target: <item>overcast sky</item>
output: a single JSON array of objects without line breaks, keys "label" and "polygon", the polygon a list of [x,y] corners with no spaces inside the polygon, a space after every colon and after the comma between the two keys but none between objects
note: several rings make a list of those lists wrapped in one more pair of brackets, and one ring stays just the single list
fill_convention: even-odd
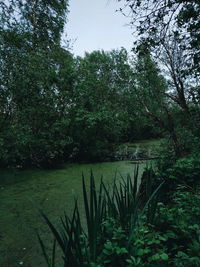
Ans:
[{"label": "overcast sky", "polygon": [[129,51],[131,49],[133,41],[133,37],[131,33],[131,29],[125,25],[129,22],[127,18],[123,16],[120,12],[115,11],[121,7],[122,3],[118,4],[116,0],[69,0],[69,8],[70,12],[68,15],[68,22],[66,26],[66,32],[69,39],[75,40],[73,46],[73,54],[83,56],[85,51],[89,52],[100,49],[109,50],[124,47]]}]

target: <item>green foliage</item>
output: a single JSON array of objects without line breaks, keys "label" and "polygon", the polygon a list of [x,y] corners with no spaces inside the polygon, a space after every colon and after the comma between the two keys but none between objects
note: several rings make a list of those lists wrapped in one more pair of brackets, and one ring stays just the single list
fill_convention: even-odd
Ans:
[{"label": "green foliage", "polygon": [[[132,256],[135,260],[135,261],[140,263],[140,266],[159,266],[164,265],[164,267],[166,262],[167,262],[168,258],[167,250],[164,245],[165,245],[167,238],[166,236],[163,236],[159,233],[149,227],[144,226],[139,228],[136,234],[132,244]],[[129,266],[133,266],[135,265],[131,265]]]},{"label": "green foliage", "polygon": [[166,247],[170,256],[170,261],[173,266],[198,266],[200,262],[200,256],[199,252],[200,242],[199,236],[200,232],[200,219],[200,200],[199,187],[194,191],[190,191],[186,192],[184,187],[183,189],[181,186],[173,198],[173,205],[164,205],[160,204],[160,208],[158,214],[156,223],[155,228],[162,232],[162,235],[167,235],[168,239],[166,245]]},{"label": "green foliage", "polygon": [[86,53],[83,58],[78,57],[76,60],[76,66],[77,80],[75,90],[76,105],[74,110],[75,118],[73,126],[73,133],[74,139],[77,144],[78,153],[77,157],[92,160],[103,159],[110,155],[112,156],[115,144],[119,142],[123,131],[125,131],[127,123],[127,111],[123,104],[124,95],[132,86],[130,82],[132,78],[132,73],[130,65],[128,63],[128,56],[125,49],[115,50],[109,52],[99,51],[95,51],[91,53]]},{"label": "green foliage", "polygon": [[164,94],[167,90],[167,86],[165,78],[161,75],[161,72],[158,66],[149,52],[150,51],[145,51],[145,48],[141,47],[141,49],[139,52],[135,68],[137,73],[136,75],[137,85],[136,92],[138,95],[138,101],[144,102],[147,106],[152,112],[156,112],[156,108],[158,105],[158,101],[161,105],[161,103],[165,103],[165,99]]},{"label": "green foliage", "polygon": [[[128,9],[131,14],[131,23],[135,28],[135,32],[139,35],[135,43],[138,56],[136,80],[136,84],[135,88],[140,108],[140,112],[146,113],[152,120],[152,124],[156,122],[156,126],[161,128],[163,133],[169,135],[176,157],[181,157],[186,152],[191,152],[191,147],[195,147],[199,142],[199,81],[197,77],[199,76],[199,47],[198,43],[199,37],[199,23],[195,23],[199,20],[199,14],[200,6],[198,1],[181,1],[177,0],[171,1],[152,1],[148,0],[140,1],[130,0],[128,4],[124,4],[123,13]],[[155,62],[159,63],[166,80],[163,79],[156,68]]]},{"label": "green foliage", "polygon": [[85,54],[83,58],[74,58],[67,48],[61,47],[61,37],[67,13],[67,0],[50,2],[46,1],[36,1],[31,4],[27,1],[13,0],[0,4],[1,35],[0,40],[1,67],[0,72],[1,76],[0,93],[0,166],[41,167],[53,167],[68,160],[95,161],[113,159],[117,145],[122,142],[137,139],[155,136],[156,132],[149,121],[145,119],[141,124],[141,118],[138,114],[138,108],[133,89],[135,82],[135,78],[128,54],[124,48],[108,52],[100,51]]},{"label": "green foliage", "polygon": [[[160,199],[160,195],[162,192],[162,187],[160,191],[160,187],[162,186],[157,187],[158,182],[157,177],[152,167],[148,167],[150,168],[146,168],[143,173],[141,178],[141,182],[138,191],[138,198],[139,206],[143,207],[144,205],[144,203],[148,203],[148,208],[146,212],[146,217],[147,223],[152,224],[154,223],[154,221],[156,213],[158,201]],[[151,201],[149,204],[148,201],[155,192],[157,193]],[[161,185],[163,185],[163,182],[160,181]]]},{"label": "green foliage", "polygon": [[155,216],[153,221],[149,225],[148,215],[148,211],[143,219],[143,224],[136,232],[133,236],[131,257],[127,262],[132,266],[159,266],[199,266],[200,262],[200,256],[199,252],[200,242],[199,236],[200,232],[199,224],[200,226],[200,205],[199,176],[200,174],[199,165],[200,167],[198,154],[192,154],[187,157],[178,160],[174,163],[168,161],[168,169],[164,172],[162,171],[152,180],[156,183],[161,182],[160,178],[165,178],[165,182],[160,191],[160,199],[163,203],[156,203],[157,207]]},{"label": "green foliage", "polygon": [[199,183],[200,179],[199,180],[200,170],[200,159],[199,154],[195,155],[191,155],[185,158],[178,159],[176,162],[172,167],[173,168],[168,169],[167,172],[169,179],[175,180],[178,181],[178,184],[182,183],[189,186],[194,186],[194,185]]},{"label": "green foliage", "polygon": [[[200,153],[197,152],[189,154],[187,157],[185,157],[177,159],[173,157],[170,158],[170,154],[168,152],[158,163],[158,173],[156,179],[159,182],[163,180],[165,181],[164,185],[162,189],[162,194],[163,196],[162,201],[165,203],[172,200],[173,195],[176,191],[179,185],[184,185],[186,189],[187,188],[194,188],[199,184],[200,170],[200,165],[199,154]],[[187,192],[187,189],[184,190]]]},{"label": "green foliage", "polygon": [[[98,191],[95,186],[93,174],[91,174],[90,189],[87,193],[84,177],[83,178],[83,188],[84,202],[87,225],[87,232],[83,230],[81,221],[79,215],[77,201],[75,206],[74,213],[71,220],[66,216],[61,220],[63,230],[58,231],[55,227],[43,213],[43,215],[52,232],[63,252],[66,266],[70,266],[69,259],[74,260],[74,266],[105,266],[143,266],[147,267],[154,266],[199,266],[200,228],[200,193],[198,185],[191,192],[188,187],[178,186],[176,191],[173,195],[170,203],[164,204],[158,200],[163,192],[161,187],[155,188],[157,181],[152,169],[146,170],[143,175],[143,180],[147,181],[144,186],[137,193],[137,182],[138,172],[136,168],[133,185],[129,176],[120,183],[115,180],[112,191],[101,181]],[[44,248],[44,244],[39,237],[42,248],[45,257],[49,259]],[[142,198],[141,202],[141,192],[143,192]],[[54,252],[51,258],[55,257]]]},{"label": "green foliage", "polygon": [[142,0],[130,0],[128,5],[124,4],[123,12],[128,14],[130,16],[131,12],[131,25],[135,27],[139,37],[136,42],[137,44],[141,42],[145,42],[148,47],[153,47],[154,50],[156,46],[161,46],[164,39],[173,34],[179,41],[177,45],[185,50],[187,54],[184,54],[184,57],[187,58],[187,66],[193,73],[194,69],[197,75],[199,72],[199,22],[200,6],[199,1],[193,0],[192,1],[188,0],[184,1],[180,0],[168,1],[166,2],[162,1],[156,2],[158,1]]},{"label": "green foliage", "polygon": [[146,218],[144,218],[144,224],[137,229],[136,229],[131,248],[131,256],[127,261],[130,266],[199,266],[200,260],[200,256],[199,252],[200,242],[199,236],[200,232],[200,207],[200,196],[198,187],[195,191],[185,192],[185,188],[180,187],[178,191],[173,198],[173,204],[167,205],[160,203],[158,203],[159,208],[153,225],[147,224]]},{"label": "green foliage", "polygon": [[[18,69],[22,68],[24,73],[23,76],[19,70],[15,74],[15,81],[10,81],[6,89],[13,97],[7,100],[10,104],[12,112],[10,112],[9,117],[3,124],[2,130],[0,134],[3,140],[1,148],[2,152],[1,165],[19,165],[28,166],[33,165],[37,166],[55,164],[60,161],[69,149],[67,157],[70,153],[70,146],[72,141],[68,130],[70,120],[64,116],[68,109],[63,108],[62,102],[68,97],[65,93],[60,92],[59,97],[54,88],[55,85],[52,74],[56,80],[61,73],[55,74],[56,64],[60,63],[55,61],[53,66],[50,62],[57,56],[53,53],[59,54],[63,54],[62,50],[49,52],[49,58],[43,55],[38,55],[36,50],[34,53],[34,61],[30,54],[24,56],[20,55],[22,62],[16,62]],[[70,64],[70,55],[65,54],[65,60]],[[71,77],[65,75],[65,81],[72,82]],[[26,63],[26,68],[24,65],[23,59]],[[62,72],[62,66],[60,66],[61,70]],[[49,78],[51,75],[51,81]]]},{"label": "green foliage", "polygon": [[[89,192],[86,189],[85,180],[83,176],[83,193],[87,232],[84,231],[79,214],[79,209],[76,201],[72,219],[65,215],[61,220],[61,230],[58,230],[43,212],[42,215],[54,236],[58,244],[62,251],[64,262],[64,266],[91,266],[115,266],[116,264],[123,267],[130,252],[130,242],[134,241],[136,228],[140,223],[140,219],[138,215],[139,211],[137,203],[137,189],[138,169],[135,170],[134,177],[134,184],[129,176],[119,184],[115,179],[113,189],[110,193],[108,186],[107,188],[101,179],[101,181],[98,189],[96,189],[93,174],[91,173]],[[142,215],[153,199],[159,190],[156,190],[149,198],[142,208],[141,215]],[[45,247],[40,237],[39,239],[45,258],[48,259],[46,254]],[[48,265],[50,261],[46,260]]]},{"label": "green foliage", "polygon": [[[2,28],[1,46],[2,64],[1,72],[2,76],[2,81],[0,93],[0,122],[1,126],[0,139],[0,166],[43,167],[52,167],[68,160],[95,161],[113,159],[117,145],[123,141],[154,136],[151,123],[145,120],[141,124],[141,117],[135,115],[138,109],[133,91],[134,81],[133,71],[129,61],[128,55],[125,49],[115,50],[110,52],[96,51],[81,58],[75,58],[65,49],[61,47],[53,28],[49,27],[49,33],[52,29],[52,41],[49,34],[41,25],[41,33],[36,29],[35,36],[32,28],[27,26],[31,22],[25,16],[24,21],[27,19],[27,25],[20,20],[15,22],[15,27],[9,24],[7,28]],[[21,16],[29,11],[31,16],[35,16],[25,2],[20,12]],[[48,7],[45,2],[45,11],[49,10],[50,19],[52,15],[52,4]],[[38,15],[40,18],[43,3],[39,3]],[[45,43],[37,37],[45,35]],[[62,30],[61,24],[57,21],[59,25],[61,34]],[[16,9],[21,9],[17,4]]]},{"label": "green foliage", "polygon": [[60,47],[60,40],[64,25],[67,8],[67,1],[54,1],[54,3],[49,3],[46,1],[37,1],[30,4],[28,1],[22,1],[15,0],[0,4],[0,19],[5,22],[1,25],[0,51],[2,64],[0,71],[2,79],[0,91],[0,97],[2,104],[0,110],[0,116],[1,130],[0,135],[1,141],[1,153],[0,164],[4,166],[45,166],[54,165],[61,161],[63,157],[70,154],[71,138],[68,131],[69,125],[69,120],[65,115],[67,109],[63,107],[64,103],[68,97],[67,92],[71,86],[66,85],[63,93],[63,89],[60,85],[60,77],[63,73],[62,82],[68,84],[73,84],[73,77],[72,58],[71,54]]},{"label": "green foliage", "polygon": [[168,89],[167,83],[165,77],[162,75],[158,65],[147,48],[141,45],[140,49],[138,52],[137,60],[134,65],[135,73],[135,80],[136,84],[133,89],[137,101],[136,101],[138,109],[139,116],[145,121],[145,125],[148,130],[148,126],[155,126],[157,130],[151,131],[155,135],[159,136],[162,132],[169,133],[172,137],[174,133],[174,125],[173,118],[171,114],[169,106],[167,102],[166,93]]}]

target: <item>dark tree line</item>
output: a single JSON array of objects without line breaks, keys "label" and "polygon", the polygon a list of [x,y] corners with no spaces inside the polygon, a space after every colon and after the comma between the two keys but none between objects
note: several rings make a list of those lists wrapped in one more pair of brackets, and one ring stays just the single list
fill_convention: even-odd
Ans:
[{"label": "dark tree line", "polygon": [[[117,144],[134,140],[161,136],[166,134],[170,136],[173,144],[175,153],[179,155],[187,149],[184,144],[184,139],[180,130],[180,125],[185,127],[183,132],[191,136],[198,136],[199,92],[197,73],[197,64],[190,65],[191,72],[187,67],[197,54],[198,46],[194,44],[198,34],[188,35],[188,39],[183,42],[181,34],[165,27],[165,34],[159,44],[152,41],[158,39],[158,31],[152,32],[151,23],[160,23],[168,13],[161,15],[155,13],[151,21],[149,16],[143,18],[143,22],[139,26],[141,38],[138,39],[136,51],[132,59],[125,49],[115,50],[109,52],[97,51],[86,53],[84,57],[74,57],[69,48],[61,46],[61,38],[68,10],[68,1],[33,1],[11,0],[6,2],[0,1],[0,59],[1,63],[0,74],[0,166],[52,166],[68,160],[104,160],[114,155]],[[131,10],[139,13],[141,8],[146,8],[147,2],[133,1]],[[190,42],[191,56],[183,45]],[[185,14],[185,24],[189,27],[188,18]],[[177,13],[177,24],[181,13]],[[193,6],[198,9],[198,2]],[[191,117],[196,121],[191,124]],[[159,17],[155,22],[155,14]],[[148,24],[144,23],[148,19]]]}]

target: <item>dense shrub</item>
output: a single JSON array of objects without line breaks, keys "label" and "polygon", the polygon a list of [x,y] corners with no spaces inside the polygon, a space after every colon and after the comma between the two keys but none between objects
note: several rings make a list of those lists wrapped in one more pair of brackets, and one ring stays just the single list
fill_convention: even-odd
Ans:
[{"label": "dense shrub", "polygon": [[184,187],[180,187],[178,191],[174,195],[173,200],[173,204],[169,205],[165,205],[161,204],[157,216],[157,220],[154,226],[156,230],[160,232],[162,236],[167,237],[165,244],[162,244],[165,246],[169,259],[170,266],[200,266],[200,238],[199,240],[200,232],[200,192],[199,188],[195,190],[186,192]]},{"label": "dense shrub", "polygon": [[[180,187],[178,191],[173,198],[173,205],[165,205],[161,203],[158,204],[159,207],[154,225],[147,224],[146,218],[144,215],[142,225],[135,229],[131,242],[131,246],[129,252],[125,249],[123,232],[118,236],[122,238],[109,240],[109,252],[104,251],[102,261],[100,266],[104,266],[105,261],[111,262],[109,266],[117,266],[112,263],[111,258],[113,261],[118,254],[115,249],[116,248],[122,253],[119,261],[123,259],[125,260],[121,266],[143,266],[147,267],[154,266],[174,266],[185,267],[187,266],[196,267],[200,265],[200,238],[200,190],[185,192],[185,188]],[[113,235],[115,231],[113,226],[112,227]],[[107,257],[105,260],[105,253]]]},{"label": "dense shrub", "polygon": [[[158,162],[158,166],[157,164],[158,170],[156,178],[157,182],[157,183],[163,180],[165,181],[165,183],[162,189],[162,201],[166,203],[171,200],[173,195],[176,191],[178,186],[180,185],[184,185],[186,189],[186,187],[190,188],[190,187],[194,188],[199,184],[200,180],[200,157],[199,152],[194,152],[184,157],[177,159],[173,157],[170,158],[170,153],[163,154],[161,159]],[[187,191],[187,189],[184,190]]]},{"label": "dense shrub", "polygon": [[200,180],[200,155],[198,154],[193,154],[187,157],[178,159],[174,165],[169,169],[167,171],[169,178],[169,179],[173,179],[177,181],[177,183],[181,183],[192,186],[192,185],[197,184]]}]

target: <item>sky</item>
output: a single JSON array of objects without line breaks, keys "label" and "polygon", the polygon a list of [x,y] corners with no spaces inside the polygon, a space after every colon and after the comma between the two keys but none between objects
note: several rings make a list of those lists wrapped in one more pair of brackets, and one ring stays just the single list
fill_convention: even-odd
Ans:
[{"label": "sky", "polygon": [[129,20],[119,12],[115,11],[122,6],[123,1],[119,3],[115,0],[69,0],[69,7],[68,22],[65,28],[65,34],[67,34],[66,38],[72,40],[71,45],[73,46],[72,51],[75,55],[84,56],[85,51],[90,52],[97,50],[109,50],[124,47],[129,51],[131,50],[133,42],[133,38],[131,30],[129,26],[127,26]]}]

